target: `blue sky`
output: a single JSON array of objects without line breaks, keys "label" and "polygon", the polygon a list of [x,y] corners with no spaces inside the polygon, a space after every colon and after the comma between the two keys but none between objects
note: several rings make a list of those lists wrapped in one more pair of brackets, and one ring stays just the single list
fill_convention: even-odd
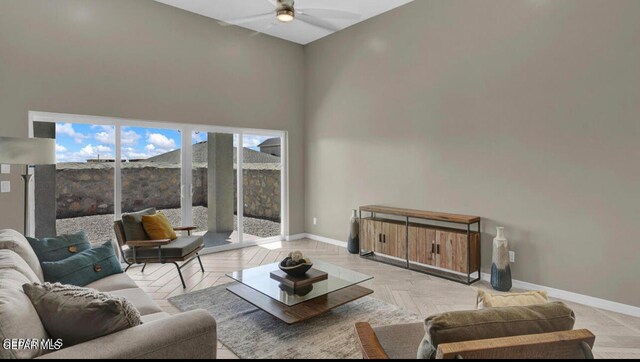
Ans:
[{"label": "blue sky", "polygon": [[[84,162],[88,159],[107,158],[113,159],[115,155],[115,127],[111,126],[88,125],[82,124],[56,123],[56,156],[57,162]],[[180,148],[181,142],[181,134],[177,130],[135,127],[122,127],[122,159],[144,159]],[[244,146],[259,151],[257,145],[270,137],[246,135],[244,139]],[[192,138],[194,143],[206,140],[206,133],[193,133]],[[233,143],[238,145],[237,140]]]}]

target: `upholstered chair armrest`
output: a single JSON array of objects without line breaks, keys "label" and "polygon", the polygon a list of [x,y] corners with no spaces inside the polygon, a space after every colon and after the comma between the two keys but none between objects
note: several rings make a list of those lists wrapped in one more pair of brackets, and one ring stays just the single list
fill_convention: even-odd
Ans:
[{"label": "upholstered chair armrest", "polygon": [[183,226],[181,227],[173,227],[174,231],[192,231],[197,229],[197,227],[195,226]]},{"label": "upholstered chair armrest", "polygon": [[156,320],[112,334],[46,354],[38,358],[55,359],[153,359],[216,359],[217,343],[216,320],[205,310],[195,310]]},{"label": "upholstered chair armrest", "polygon": [[436,359],[557,359],[593,359],[592,348],[596,338],[589,330],[582,329],[547,333],[516,336],[451,343],[443,343],[438,346]]},{"label": "upholstered chair armrest", "polygon": [[355,327],[358,340],[362,351],[363,359],[390,359],[380,343],[373,329],[369,323],[363,322],[359,322],[361,323],[356,323]]},{"label": "upholstered chair armrest", "polygon": [[141,240],[127,241],[126,245],[130,246],[131,247],[155,247],[160,246],[167,245],[171,243],[171,239],[160,239],[158,240]]}]

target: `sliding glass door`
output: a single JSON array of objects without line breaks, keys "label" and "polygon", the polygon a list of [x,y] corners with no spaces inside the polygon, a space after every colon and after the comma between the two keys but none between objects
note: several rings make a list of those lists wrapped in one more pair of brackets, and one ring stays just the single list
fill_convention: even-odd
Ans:
[{"label": "sliding glass door", "polygon": [[281,172],[282,168],[281,149],[281,138],[272,136],[255,134],[242,134],[242,161],[239,166],[242,183],[241,203],[240,201],[242,220],[242,232],[243,240],[258,240],[281,236]]},{"label": "sliding glass door", "polygon": [[57,169],[35,178],[36,188],[42,191],[55,190],[55,219],[36,218],[36,229],[45,230],[47,234],[73,233],[82,230],[87,232],[92,242],[97,243],[113,238],[113,220],[121,218],[121,214],[151,208],[165,213],[174,226],[197,226],[196,234],[204,236],[206,248],[228,249],[241,244],[252,244],[265,240],[279,240],[284,236],[285,194],[284,133],[209,126],[199,126],[85,116],[30,112],[32,135],[46,131],[56,138]]},{"label": "sliding glass door", "polygon": [[[115,127],[111,125],[74,123],[62,121],[55,123],[56,161],[55,175],[44,177],[36,174],[36,183],[37,195],[55,192],[55,225],[48,225],[47,219],[36,217],[36,229],[46,229],[48,234],[69,234],[84,230],[92,243],[96,244],[113,239],[114,196],[115,144]],[[37,232],[37,237],[51,236]],[[42,122],[41,125],[53,124]]]},{"label": "sliding glass door", "polygon": [[149,208],[153,208],[165,214],[174,226],[182,226],[181,197],[181,172],[182,164],[181,145],[182,139],[180,130],[175,129],[122,126],[120,134],[121,160],[121,213],[137,212]]}]

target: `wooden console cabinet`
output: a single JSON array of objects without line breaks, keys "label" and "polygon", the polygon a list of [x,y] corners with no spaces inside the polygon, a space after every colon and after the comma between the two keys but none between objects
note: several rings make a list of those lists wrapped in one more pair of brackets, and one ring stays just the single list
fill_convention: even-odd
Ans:
[{"label": "wooden console cabinet", "polygon": [[[438,276],[467,284],[480,280],[481,248],[480,217],[379,206],[361,206],[360,211],[360,253],[362,257]],[[463,225],[464,228],[447,227],[440,224],[450,224]],[[470,230],[473,225],[477,226],[475,231]],[[363,213],[368,213],[368,217],[363,217]],[[396,220],[399,216],[403,220]],[[471,274],[475,274],[473,280]]]}]

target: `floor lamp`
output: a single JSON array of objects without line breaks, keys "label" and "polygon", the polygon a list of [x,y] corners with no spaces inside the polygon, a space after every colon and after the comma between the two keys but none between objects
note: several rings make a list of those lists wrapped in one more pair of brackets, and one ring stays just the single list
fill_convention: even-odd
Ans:
[{"label": "floor lamp", "polygon": [[0,164],[26,165],[26,172],[22,177],[25,183],[24,206],[24,234],[28,236],[29,230],[29,195],[30,183],[32,176],[29,171],[30,165],[48,165],[56,163],[55,154],[55,139],[37,138],[20,138],[0,137]]}]

